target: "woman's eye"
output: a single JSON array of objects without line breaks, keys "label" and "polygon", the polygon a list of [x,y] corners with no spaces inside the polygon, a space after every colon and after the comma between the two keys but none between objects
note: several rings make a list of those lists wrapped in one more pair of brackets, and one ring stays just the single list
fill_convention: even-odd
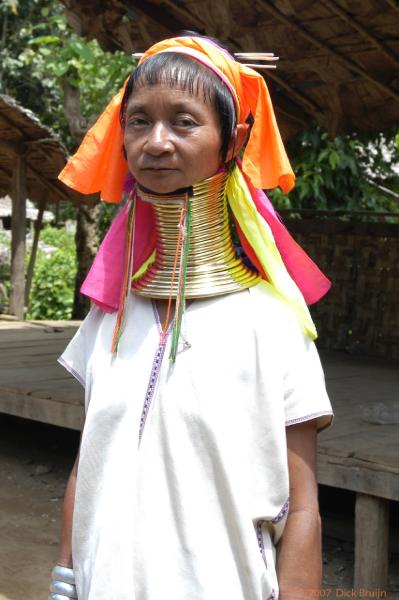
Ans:
[{"label": "woman's eye", "polygon": [[148,124],[148,120],[144,119],[146,118],[138,117],[133,117],[128,120],[128,125],[135,126],[144,126]]},{"label": "woman's eye", "polygon": [[194,120],[186,117],[182,117],[177,119],[176,120],[176,124],[177,126],[187,128],[194,127],[196,124]]}]

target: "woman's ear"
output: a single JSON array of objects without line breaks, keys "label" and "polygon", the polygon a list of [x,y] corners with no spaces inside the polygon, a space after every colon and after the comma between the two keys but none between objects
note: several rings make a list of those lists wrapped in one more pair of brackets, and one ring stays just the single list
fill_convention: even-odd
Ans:
[{"label": "woman's ear", "polygon": [[249,125],[247,124],[238,124],[236,127],[229,144],[226,158],[226,162],[228,162],[234,158],[240,151],[247,140]]}]

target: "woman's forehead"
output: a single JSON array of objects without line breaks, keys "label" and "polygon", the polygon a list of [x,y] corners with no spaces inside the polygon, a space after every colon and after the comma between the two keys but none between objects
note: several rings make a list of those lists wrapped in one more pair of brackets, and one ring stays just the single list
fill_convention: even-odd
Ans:
[{"label": "woman's forehead", "polygon": [[127,104],[127,112],[143,108],[154,103],[161,103],[175,109],[181,108],[185,110],[191,107],[204,107],[213,109],[212,103],[202,89],[188,89],[181,86],[171,85],[166,82],[161,82],[154,85],[148,84],[143,84],[136,87],[132,92]]},{"label": "woman's forehead", "polygon": [[202,95],[210,98],[213,91],[208,78],[205,78],[201,72],[194,73],[184,69],[177,69],[174,67],[171,69],[166,68],[162,71],[150,74],[146,73],[141,73],[135,82],[133,92],[137,89],[158,86],[162,88],[179,90],[194,95]]}]

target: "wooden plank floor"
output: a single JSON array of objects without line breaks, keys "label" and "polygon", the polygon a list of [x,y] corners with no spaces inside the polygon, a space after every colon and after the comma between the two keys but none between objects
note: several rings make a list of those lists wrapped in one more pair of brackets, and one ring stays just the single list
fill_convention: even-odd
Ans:
[{"label": "wooden plank floor", "polygon": [[320,483],[392,500],[399,500],[399,370],[397,366],[379,359],[349,356],[344,353],[322,353],[322,361],[325,371],[328,390],[333,404],[335,419],[333,426],[320,434],[318,450],[318,478]]},{"label": "wooden plank floor", "polygon": [[[319,435],[318,464],[318,478],[320,483],[399,501],[399,371],[397,367],[376,359],[354,357],[339,353],[322,353],[322,360],[326,375],[327,385],[335,412],[335,420],[333,426]],[[67,321],[18,322],[0,319],[0,412],[28,418],[80,430],[83,416],[84,389],[56,361],[80,323]]]},{"label": "wooden plank floor", "polygon": [[37,321],[23,322],[0,319],[0,412],[79,430],[83,421],[83,411],[84,391],[82,387],[62,366],[57,363],[57,359],[79,326],[79,322],[63,321]]}]

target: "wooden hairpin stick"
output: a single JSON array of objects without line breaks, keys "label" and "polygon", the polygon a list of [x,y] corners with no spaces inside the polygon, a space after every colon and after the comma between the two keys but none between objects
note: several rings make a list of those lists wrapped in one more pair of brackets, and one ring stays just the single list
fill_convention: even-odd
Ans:
[{"label": "wooden hairpin stick", "polygon": [[280,58],[276,56],[275,57],[274,53],[258,53],[253,52],[249,53],[235,53],[234,56],[239,59],[249,60],[266,61],[276,61]]},{"label": "wooden hairpin stick", "polygon": [[[235,53],[234,55],[240,62],[245,60],[246,62],[242,62],[243,65],[256,69],[275,69],[276,65],[263,64],[247,62],[253,60],[258,61],[266,61],[270,62],[279,60],[279,58],[272,53],[258,53],[252,52],[244,53]],[[139,59],[143,56],[143,53],[132,53],[132,58]]]},{"label": "wooden hairpin stick", "polygon": [[246,66],[255,69],[275,69],[278,67],[275,65],[260,64],[248,63],[240,63],[244,66]]}]

